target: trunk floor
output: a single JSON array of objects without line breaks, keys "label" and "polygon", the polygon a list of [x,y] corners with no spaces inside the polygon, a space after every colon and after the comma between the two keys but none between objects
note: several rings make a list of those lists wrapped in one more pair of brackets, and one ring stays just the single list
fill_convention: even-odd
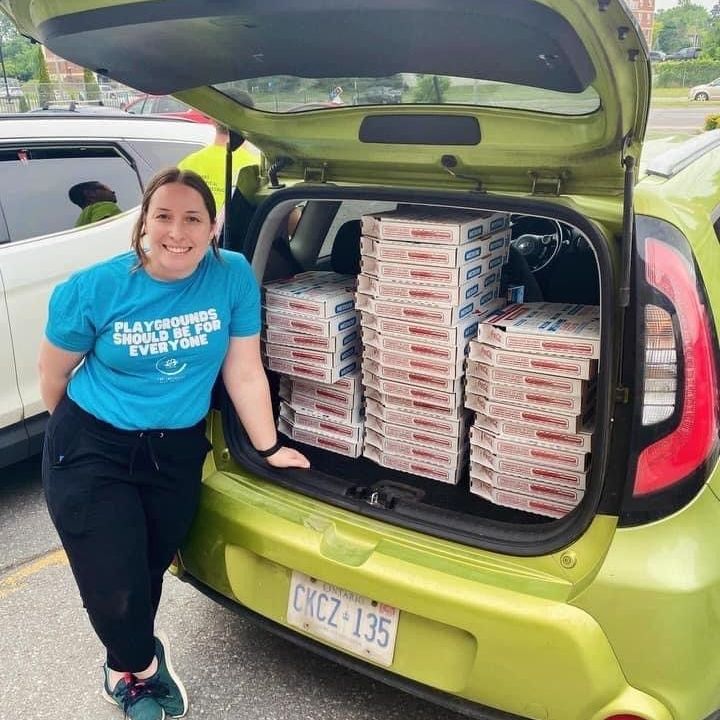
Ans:
[{"label": "trunk floor", "polygon": [[[289,441],[307,456],[315,470],[340,478],[352,485],[369,488],[383,483],[391,482],[422,491],[423,497],[415,502],[418,509],[424,508],[430,513],[434,509],[446,512],[462,514],[464,522],[473,517],[524,525],[548,523],[552,519],[526,512],[496,505],[469,491],[469,472],[465,470],[457,486],[383,467],[364,457],[351,458],[303,444]],[[412,502],[403,498],[403,503]]]}]

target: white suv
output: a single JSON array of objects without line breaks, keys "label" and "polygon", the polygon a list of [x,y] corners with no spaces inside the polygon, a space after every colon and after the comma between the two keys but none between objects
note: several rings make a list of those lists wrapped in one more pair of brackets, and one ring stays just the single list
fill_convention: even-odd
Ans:
[{"label": "white suv", "polygon": [[[39,451],[47,415],[40,396],[35,362],[45,323],[48,299],[53,287],[76,270],[129,248],[130,235],[145,182],[159,169],[173,164],[213,140],[213,126],[177,120],[85,116],[46,116],[40,113],[0,117],[0,344],[0,468]],[[67,192],[74,184],[95,180],[114,190],[122,214],[89,225],[74,227],[81,210],[70,202]]]}]

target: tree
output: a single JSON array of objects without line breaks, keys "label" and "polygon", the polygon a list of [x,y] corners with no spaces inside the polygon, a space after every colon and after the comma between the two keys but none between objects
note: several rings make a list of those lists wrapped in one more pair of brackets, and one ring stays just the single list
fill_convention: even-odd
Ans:
[{"label": "tree", "polygon": [[7,75],[25,81],[29,80],[33,76],[35,54],[32,42],[18,33],[15,27],[7,17],[0,13],[0,39]]},{"label": "tree", "polygon": [[85,91],[85,98],[88,100],[100,100],[100,88],[93,72],[86,67],[83,71],[83,79]]},{"label": "tree", "polygon": [[711,15],[703,6],[695,4],[690,0],[680,0],[678,6],[668,10],[664,10],[657,13],[655,22],[658,29],[656,47],[665,52],[672,52],[684,47],[701,44],[704,37],[711,28]]},{"label": "tree", "polygon": [[38,44],[37,48],[35,77],[38,84],[38,95],[41,107],[55,100],[55,95],[53,87],[51,83],[44,55],[42,46]]},{"label": "tree", "polygon": [[412,102],[421,103],[443,104],[446,91],[450,88],[450,80],[445,77],[440,77],[436,75],[425,75],[417,74],[417,83],[413,90]]}]

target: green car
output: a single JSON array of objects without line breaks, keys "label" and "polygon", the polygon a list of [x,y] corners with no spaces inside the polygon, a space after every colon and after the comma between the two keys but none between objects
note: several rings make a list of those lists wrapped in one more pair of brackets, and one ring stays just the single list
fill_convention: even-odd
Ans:
[{"label": "green car", "polygon": [[[633,16],[621,0],[280,0],[248,1],[0,0],[21,31],[47,45],[54,53],[148,94],[170,94],[241,132],[261,153],[258,167],[242,170],[229,213],[228,247],[247,253],[259,280],[266,283],[303,271],[332,270],[368,278],[367,238],[360,240],[359,220],[393,213],[469,211],[479,217],[509,217],[513,241],[501,292],[522,286],[526,300],[592,306],[600,316],[593,418],[577,434],[592,452],[584,489],[568,512],[545,515],[552,502],[510,508],[471,491],[467,470],[432,465],[446,482],[421,475],[411,460],[421,446],[407,441],[394,469],[363,455],[341,454],[292,437],[313,462],[311,470],[274,471],[254,452],[220,387],[209,424],[214,451],[207,457],[200,510],[177,570],[204,593],[324,656],[477,718],[577,720],[707,720],[720,718],[720,475],[718,468],[718,314],[720,310],[720,130],[706,133],[640,164],[652,82],[647,47]],[[397,87],[400,103],[363,105],[369,88]],[[278,407],[288,388],[273,370],[269,374]],[[285,219],[292,210],[302,214],[289,242]],[[525,413],[516,430],[533,432],[533,413]],[[552,451],[562,439],[560,433],[541,446]]]}]

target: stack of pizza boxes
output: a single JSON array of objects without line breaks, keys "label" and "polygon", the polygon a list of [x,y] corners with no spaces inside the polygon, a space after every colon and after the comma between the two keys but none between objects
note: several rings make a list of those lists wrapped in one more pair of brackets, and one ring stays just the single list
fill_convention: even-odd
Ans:
[{"label": "stack of pizza boxes", "polygon": [[480,323],[477,339],[470,343],[467,372],[467,407],[477,413],[470,431],[470,491],[497,504],[555,518],[564,516],[576,506],[584,495],[589,470],[595,398],[595,386],[600,340],[599,308],[594,306],[546,303],[511,304]]},{"label": "stack of pizza boxes", "polygon": [[355,278],[330,272],[315,271],[300,274],[288,279],[270,282],[264,285],[265,329],[263,339],[264,359],[268,368],[280,374],[280,416],[277,428],[287,436],[304,443],[352,457],[358,457],[362,450],[363,428],[363,409],[360,373],[361,339],[358,315],[355,308]]},{"label": "stack of pizza boxes", "polygon": [[362,376],[366,402],[365,456],[383,466],[448,483],[456,483],[467,461],[467,414],[464,408],[464,366],[468,342],[476,333],[478,313],[497,302],[502,266],[507,258],[510,239],[507,214],[430,208],[402,210],[362,217],[361,265],[355,306],[360,310],[363,344]]}]

